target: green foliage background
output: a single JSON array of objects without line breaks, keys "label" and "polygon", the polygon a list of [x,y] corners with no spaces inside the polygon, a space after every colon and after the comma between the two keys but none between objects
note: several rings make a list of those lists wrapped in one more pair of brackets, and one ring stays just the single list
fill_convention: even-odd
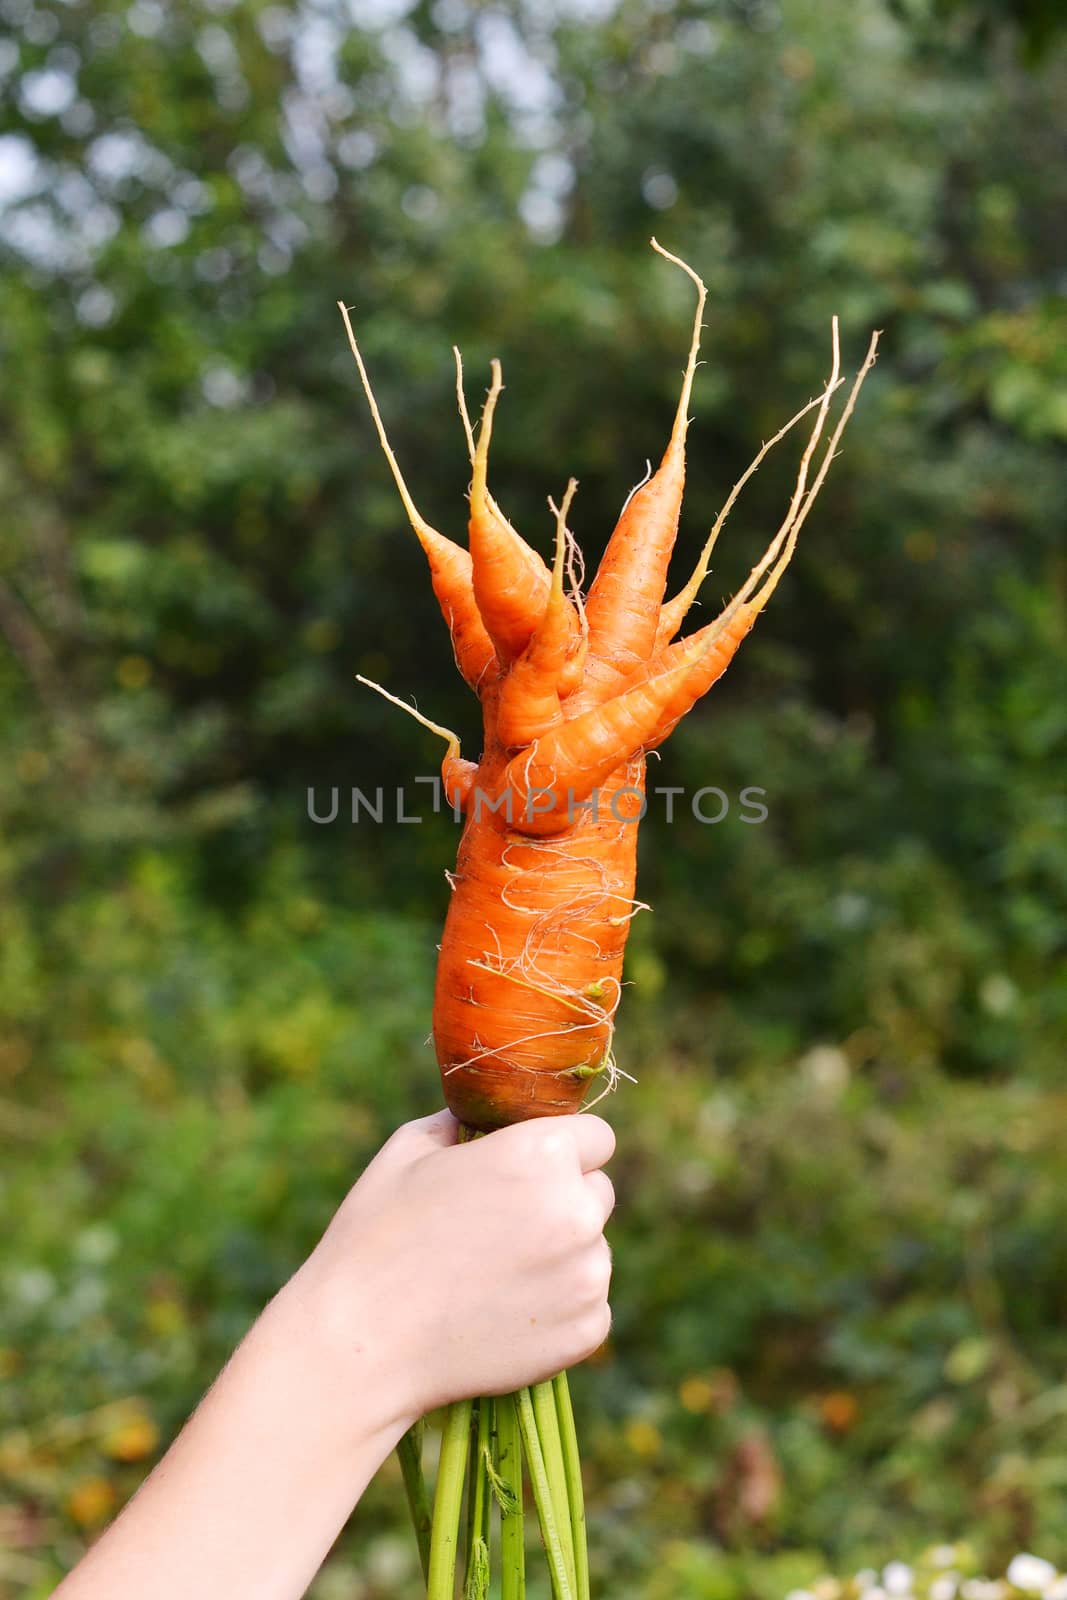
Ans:
[{"label": "green foliage background", "polygon": [[[652,231],[704,273],[711,289],[678,571],[754,450],[822,382],[833,311],[853,365],[877,325],[883,353],[789,577],[734,669],[665,749],[659,783],[766,789],[766,824],[647,821],[640,890],[656,911],[635,924],[620,1040],[626,1083],[609,1109],[620,1133],[614,1338],[575,1384],[589,1454],[594,1556],[602,1593],[740,1600],[960,1538],[986,1568],[1025,1545],[1067,1562],[1067,1219],[1062,1172],[1066,1027],[1062,488],[1067,394],[1062,228],[1067,206],[1067,71],[1054,6],[914,0],[434,0],[0,3],[1,38],[0,746],[0,1596],[43,1596],[150,1465],[262,1303],[307,1251],[361,1164],[392,1125],[439,1100],[425,1032],[452,825],[316,827],[306,816],[307,787],[396,785],[434,768],[425,736],[354,685],[361,670],[477,741],[476,724],[358,392],[334,302],[349,302],[399,455],[427,517],[459,531],[468,471],[452,397],[451,342],[463,346],[472,395],[496,353],[508,379],[495,448],[497,492],[520,525],[548,548],[546,497],[579,475],[574,527],[594,558],[628,489],[664,445],[688,335],[690,287],[646,248]],[[416,1592],[397,1475],[387,1472],[317,1581],[318,1600]],[[759,473],[730,522],[706,603],[730,593],[779,517],[794,467],[788,449]]]}]

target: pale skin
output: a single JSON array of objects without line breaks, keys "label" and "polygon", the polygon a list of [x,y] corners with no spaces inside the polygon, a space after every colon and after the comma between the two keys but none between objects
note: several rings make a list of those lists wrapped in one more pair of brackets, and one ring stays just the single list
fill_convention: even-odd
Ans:
[{"label": "pale skin", "polygon": [[595,1114],[538,1119],[459,1145],[455,1118],[444,1112],[401,1126],[360,1176],[309,1258],[268,1305],[177,1439],[131,1502],[55,1592],[57,1600],[253,1600],[294,1600],[303,1595],[367,1484],[410,1425],[427,1412],[458,1398],[515,1391],[576,1364],[600,1346],[609,1331],[610,1252],[603,1231],[615,1200],[604,1166],[615,1150],[611,1127]]}]

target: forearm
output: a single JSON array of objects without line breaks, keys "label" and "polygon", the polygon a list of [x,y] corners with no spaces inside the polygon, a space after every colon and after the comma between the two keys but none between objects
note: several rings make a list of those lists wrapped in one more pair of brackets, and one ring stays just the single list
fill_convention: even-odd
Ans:
[{"label": "forearm", "polygon": [[302,1596],[360,1495],[411,1419],[395,1414],[389,1403],[390,1388],[372,1328],[355,1329],[340,1360],[334,1331],[323,1325],[322,1310],[299,1276],[267,1308],[167,1455],[116,1522],[56,1592],[60,1600],[160,1600],[295,1600]]}]

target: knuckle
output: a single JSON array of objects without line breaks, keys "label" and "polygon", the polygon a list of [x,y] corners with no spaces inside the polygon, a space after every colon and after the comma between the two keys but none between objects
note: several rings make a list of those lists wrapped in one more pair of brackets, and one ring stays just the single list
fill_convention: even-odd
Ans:
[{"label": "knuckle", "polygon": [[588,1197],[584,1197],[569,1209],[574,1235],[580,1243],[590,1245],[603,1236],[603,1224],[599,1209]]},{"label": "knuckle", "polygon": [[610,1307],[605,1304],[581,1318],[576,1331],[578,1347],[581,1353],[578,1359],[584,1359],[600,1348],[609,1336],[611,1325]]},{"label": "knuckle", "polygon": [[602,1295],[602,1270],[599,1262],[594,1256],[588,1256],[583,1259],[578,1275],[578,1286],[581,1302],[586,1305],[598,1303]]},{"label": "knuckle", "polygon": [[534,1118],[507,1130],[514,1153],[518,1158],[534,1167],[561,1166],[569,1156],[571,1144],[570,1130],[560,1125],[570,1120],[566,1118]]},{"label": "knuckle", "polygon": [[483,1139],[470,1141],[462,1147],[476,1158],[494,1164],[497,1169],[504,1172],[520,1170],[531,1154],[530,1123],[516,1123],[496,1130]]},{"label": "knuckle", "polygon": [[569,1129],[561,1128],[554,1118],[552,1125],[542,1130],[540,1136],[540,1154],[542,1159],[558,1166],[570,1160],[573,1143],[572,1136]]},{"label": "knuckle", "polygon": [[586,1113],[583,1120],[588,1124],[594,1125],[599,1136],[604,1146],[606,1153],[603,1157],[604,1161],[610,1160],[615,1151],[616,1143],[615,1133],[611,1126],[605,1119],[594,1113]]},{"label": "knuckle", "polygon": [[598,1250],[596,1256],[589,1256],[582,1269],[582,1284],[589,1299],[597,1304],[608,1294],[608,1286],[611,1281],[611,1263]]},{"label": "knuckle", "polygon": [[587,1176],[585,1182],[588,1191],[591,1195],[595,1195],[598,1211],[602,1213],[604,1220],[612,1214],[617,1200],[614,1186],[610,1178],[601,1170]]},{"label": "knuckle", "polygon": [[530,1119],[508,1123],[487,1135],[484,1139],[471,1142],[485,1150],[510,1151],[513,1155],[520,1148],[527,1152],[532,1144],[536,1143],[540,1129],[540,1119]]},{"label": "knuckle", "polygon": [[591,1304],[597,1306],[606,1298],[611,1278],[611,1261],[610,1252],[606,1248],[589,1250],[583,1255],[578,1272],[578,1285],[581,1298],[586,1305]]},{"label": "knuckle", "polygon": [[562,1186],[545,1187],[538,1174],[531,1174],[531,1185],[533,1189],[532,1210],[539,1215],[546,1233],[564,1247],[569,1244],[582,1220],[572,1191]]}]

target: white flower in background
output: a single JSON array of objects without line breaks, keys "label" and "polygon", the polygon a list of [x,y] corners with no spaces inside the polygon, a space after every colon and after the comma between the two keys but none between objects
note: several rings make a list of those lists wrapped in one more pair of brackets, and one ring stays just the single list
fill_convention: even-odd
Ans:
[{"label": "white flower in background", "polygon": [[956,1574],[949,1574],[945,1573],[934,1579],[929,1586],[929,1600],[954,1600],[956,1593],[958,1578]]},{"label": "white flower in background", "polygon": [[57,1289],[56,1281],[51,1273],[45,1268],[32,1266],[14,1272],[9,1279],[10,1292],[15,1301],[30,1309],[37,1309],[53,1298]]},{"label": "white flower in background", "polygon": [[953,1567],[956,1561],[956,1545],[943,1544],[932,1548],[927,1555],[931,1565],[941,1568]]},{"label": "white flower in background", "polygon": [[1029,1553],[1020,1553],[1014,1557],[1008,1567],[1006,1576],[1009,1582],[1019,1589],[1029,1593],[1040,1594],[1047,1590],[1058,1577],[1056,1569],[1049,1561]]},{"label": "white flower in background", "polygon": [[785,1600],[840,1600],[843,1595],[853,1594],[857,1600],[1010,1600],[1013,1595],[1035,1600],[1067,1600],[1067,1572],[1061,1573],[1050,1561],[1027,1552],[1018,1553],[1010,1562],[1005,1577],[993,1579],[977,1576],[964,1578],[957,1565],[968,1565],[974,1558],[970,1546],[964,1542],[929,1547],[918,1559],[919,1576],[911,1565],[899,1559],[888,1562],[879,1574],[873,1567],[857,1570],[849,1580],[823,1577],[806,1588],[792,1590]]},{"label": "white flower in background", "polygon": [[913,1585],[914,1575],[910,1566],[900,1561],[894,1561],[887,1564],[883,1570],[883,1585],[886,1592],[893,1596],[904,1596],[910,1593]]},{"label": "white flower in background", "polygon": [[1007,1585],[1001,1580],[989,1580],[973,1578],[964,1582],[960,1590],[961,1600],[1005,1600],[1007,1593]]}]

